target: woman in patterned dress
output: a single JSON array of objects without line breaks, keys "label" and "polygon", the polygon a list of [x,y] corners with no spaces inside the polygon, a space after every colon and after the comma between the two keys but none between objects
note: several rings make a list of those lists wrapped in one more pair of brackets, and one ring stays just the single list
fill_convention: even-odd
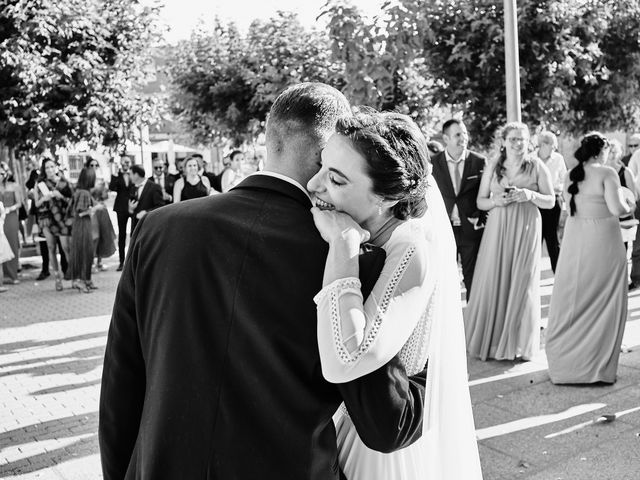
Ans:
[{"label": "woman in patterned dress", "polygon": [[34,199],[38,214],[38,226],[46,240],[51,264],[55,273],[55,288],[57,292],[63,290],[62,280],[63,276],[60,269],[56,253],[58,237],[67,260],[71,257],[69,249],[71,228],[67,221],[67,209],[72,196],[72,190],[70,184],[58,171],[58,166],[53,159],[45,157],[42,161],[40,172],[40,176],[34,189]]},{"label": "woman in patterned dress", "polygon": [[[318,308],[318,342],[323,374],[332,383],[348,382],[374,371],[398,354],[409,375],[421,371],[428,360],[424,423],[421,438],[408,447],[389,454],[373,451],[362,442],[346,410],[342,407],[335,415],[340,467],[348,480],[417,479],[441,480],[459,478],[473,480],[482,479],[468,387],[464,338],[453,234],[442,198],[430,173],[426,140],[410,118],[399,114],[370,112],[341,120],[323,152],[321,170],[307,183],[315,204],[312,210],[317,228],[329,245],[323,288],[315,298]],[[358,253],[361,241],[366,241],[385,250],[386,257],[383,269],[368,299],[363,298],[358,273]]]}]

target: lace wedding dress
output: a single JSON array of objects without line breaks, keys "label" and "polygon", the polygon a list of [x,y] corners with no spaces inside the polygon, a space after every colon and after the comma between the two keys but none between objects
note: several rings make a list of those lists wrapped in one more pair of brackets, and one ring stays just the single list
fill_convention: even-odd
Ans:
[{"label": "lace wedding dress", "polygon": [[[325,287],[315,298],[318,308],[318,340],[324,377],[335,383],[347,382],[371,372],[383,365],[398,353],[409,375],[419,373],[428,361],[424,425],[422,437],[412,445],[390,454],[379,453],[368,448],[360,439],[344,405],[333,416],[336,426],[340,465],[348,480],[449,480],[454,479],[477,480],[482,478],[478,453],[468,385],[464,336],[455,243],[442,198],[434,180],[430,176],[426,196],[429,210],[423,218],[409,220],[399,225],[383,247],[387,255],[384,268],[369,298],[363,303],[358,278],[341,279]],[[341,313],[355,305],[361,309],[366,323],[362,326],[351,325]],[[354,346],[354,338],[361,339]]]}]

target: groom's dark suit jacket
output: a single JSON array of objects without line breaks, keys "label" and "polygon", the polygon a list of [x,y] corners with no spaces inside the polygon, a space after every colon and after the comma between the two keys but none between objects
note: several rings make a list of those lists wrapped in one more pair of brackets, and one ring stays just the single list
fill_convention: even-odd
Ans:
[{"label": "groom's dark suit jacket", "polygon": [[325,480],[338,478],[335,431],[331,417],[343,398],[364,441],[374,448],[387,451],[410,444],[420,436],[425,375],[408,379],[397,357],[378,371],[349,384],[331,385],[322,378],[316,336],[316,308],[312,299],[321,287],[327,247],[314,226],[308,197],[292,184],[269,176],[253,175],[226,194],[170,205],[145,216],[136,230],[117,291],[105,356],[100,403],[99,436],[104,479],[182,479],[249,480],[260,479]]},{"label": "groom's dark suit jacket", "polygon": [[445,152],[444,151],[432,156],[433,175],[442,194],[448,215],[451,216],[454,205],[457,205],[461,222],[462,237],[473,243],[479,242],[482,236],[483,229],[475,230],[473,224],[469,222],[468,217],[480,218],[480,224],[484,225],[487,212],[477,209],[477,197],[481,178],[485,163],[485,158],[469,150],[464,167],[459,191],[456,195],[448,168]]}]

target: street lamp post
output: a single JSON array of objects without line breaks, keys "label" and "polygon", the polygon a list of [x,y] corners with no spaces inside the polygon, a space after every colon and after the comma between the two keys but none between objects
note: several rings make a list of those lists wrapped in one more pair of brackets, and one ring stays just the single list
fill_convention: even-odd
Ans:
[{"label": "street lamp post", "polygon": [[518,38],[517,21],[516,0],[504,0],[505,50],[505,66],[506,88],[507,112],[507,122],[521,121],[520,98],[519,62],[518,47]]}]

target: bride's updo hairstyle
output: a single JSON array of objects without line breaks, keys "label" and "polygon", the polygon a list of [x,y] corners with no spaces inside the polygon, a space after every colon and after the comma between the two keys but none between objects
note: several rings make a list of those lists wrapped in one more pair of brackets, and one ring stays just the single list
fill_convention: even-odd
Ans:
[{"label": "bride's updo hairstyle", "polygon": [[574,156],[578,161],[578,165],[571,170],[569,176],[572,183],[568,188],[568,192],[571,196],[570,201],[570,215],[572,216],[576,213],[576,208],[574,196],[579,192],[579,182],[584,181],[585,175],[584,164],[594,157],[597,157],[608,144],[606,137],[599,132],[592,132],[585,135],[582,139],[579,148],[575,151]]},{"label": "bride's updo hairstyle", "polygon": [[368,174],[372,181],[373,192],[387,200],[398,201],[391,209],[392,214],[399,219],[415,218],[423,216],[427,209],[425,197],[427,178],[430,173],[429,156],[426,139],[414,121],[408,116],[392,112],[381,113],[368,109],[350,116],[340,118],[336,126],[336,132],[350,139],[354,147],[366,160]]}]

